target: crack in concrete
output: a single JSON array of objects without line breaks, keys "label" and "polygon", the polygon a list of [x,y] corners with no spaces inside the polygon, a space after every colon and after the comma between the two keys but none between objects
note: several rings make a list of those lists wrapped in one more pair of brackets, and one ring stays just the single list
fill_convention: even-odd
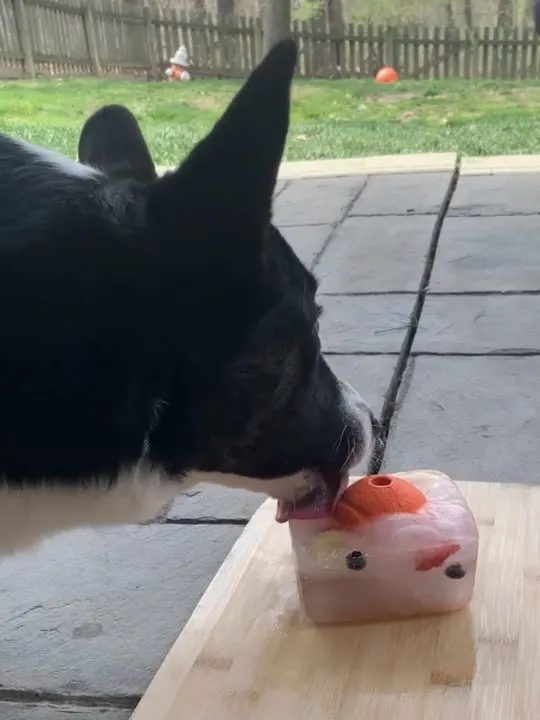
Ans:
[{"label": "crack in concrete", "polygon": [[331,229],[327,237],[322,246],[313,259],[309,269],[313,272],[319,263],[322,257],[336,236],[340,228],[349,216],[351,210],[356,202],[360,197],[367,185],[369,176],[366,175],[359,189],[347,205],[344,210],[341,216],[331,227]]},{"label": "crack in concrete", "polygon": [[21,618],[26,616],[34,611],[43,609],[46,607],[40,603],[24,610],[11,617],[5,621],[9,623],[20,619]]},{"label": "crack in concrete", "polygon": [[410,315],[406,333],[384,400],[380,418],[381,432],[378,441],[378,447],[372,458],[369,468],[369,472],[374,474],[379,472],[383,463],[392,420],[397,406],[398,396],[412,352],[412,347],[418,328],[424,305],[429,289],[429,285],[444,221],[449,210],[450,204],[458,183],[460,175],[460,161],[459,158],[433,228],[430,244],[414,305]]},{"label": "crack in concrete", "polygon": [[400,212],[391,212],[369,213],[368,212],[351,214],[347,217],[354,218],[362,218],[366,217],[370,218],[401,217],[436,217],[439,213],[436,211],[422,211],[410,210],[412,211]]},{"label": "crack in concrete", "polygon": [[213,516],[189,517],[173,517],[168,517],[160,524],[186,525],[190,526],[199,525],[221,525],[244,526],[248,523],[248,519],[243,517],[221,518]]},{"label": "crack in concrete", "polygon": [[289,187],[292,183],[292,181],[284,181],[283,186],[278,190],[274,193],[273,201],[279,197],[285,190],[289,188]]}]

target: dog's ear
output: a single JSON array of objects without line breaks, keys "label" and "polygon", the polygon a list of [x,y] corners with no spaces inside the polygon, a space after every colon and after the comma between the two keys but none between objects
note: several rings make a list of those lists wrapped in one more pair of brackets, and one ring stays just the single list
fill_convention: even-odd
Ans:
[{"label": "dog's ear", "polygon": [[78,154],[79,162],[99,169],[111,179],[128,178],[135,180],[145,185],[152,183],[157,179],[156,169],[138,123],[134,116],[126,107],[119,105],[107,105],[97,111],[85,122],[79,139]]},{"label": "dog's ear", "polygon": [[291,40],[284,40],[276,45],[253,72],[208,136],[198,144],[176,172],[164,177],[152,190],[155,217],[167,212],[167,208],[175,208],[184,215],[200,212],[201,205],[205,209],[203,224],[213,218],[216,223],[231,225],[239,223],[244,227],[264,227],[270,220],[273,194],[288,132],[291,85],[297,58],[296,44]]}]

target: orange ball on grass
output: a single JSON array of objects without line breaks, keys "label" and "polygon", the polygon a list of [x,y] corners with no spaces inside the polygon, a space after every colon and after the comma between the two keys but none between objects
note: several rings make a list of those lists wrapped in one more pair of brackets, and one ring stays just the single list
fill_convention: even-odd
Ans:
[{"label": "orange ball on grass", "polygon": [[395,82],[399,80],[399,76],[396,70],[392,67],[385,66],[378,71],[375,78],[376,82],[383,83],[391,83]]}]

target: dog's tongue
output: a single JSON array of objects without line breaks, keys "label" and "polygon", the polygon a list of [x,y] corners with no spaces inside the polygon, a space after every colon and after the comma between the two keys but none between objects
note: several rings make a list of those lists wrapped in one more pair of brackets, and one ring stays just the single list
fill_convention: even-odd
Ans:
[{"label": "dog's tongue", "polygon": [[285,523],[292,519],[316,519],[323,518],[329,514],[328,502],[324,492],[320,492],[320,497],[296,503],[289,501],[285,501],[279,500],[277,505],[276,520],[281,523]]},{"label": "dog's tongue", "polygon": [[336,477],[325,477],[325,485],[315,489],[307,496],[300,501],[278,501],[276,516],[277,522],[284,523],[294,519],[303,519],[303,520],[324,518],[331,514],[340,495],[342,490],[344,490],[348,483],[348,475],[337,474]]}]

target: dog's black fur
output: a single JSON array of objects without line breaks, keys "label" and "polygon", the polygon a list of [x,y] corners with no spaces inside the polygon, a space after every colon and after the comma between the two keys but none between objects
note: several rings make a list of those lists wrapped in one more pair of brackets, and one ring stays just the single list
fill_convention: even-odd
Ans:
[{"label": "dog's black fur", "polygon": [[[290,87],[297,56],[293,41],[282,41],[256,70],[215,127],[174,172],[159,179],[135,118],[124,108],[112,105],[97,112],[84,126],[79,147],[81,165],[43,155],[41,151],[0,135],[0,525],[6,510],[6,493],[36,490],[115,489],[121,476],[141,469],[172,485],[200,479],[257,489],[288,498],[311,492],[321,477],[328,482],[371,449],[371,415],[365,404],[336,378],[321,355],[317,321],[316,283],[271,222],[272,197],[288,130]],[[298,473],[306,480],[298,486]]]},{"label": "dog's black fur", "polygon": [[98,168],[106,168],[108,178],[113,181],[123,178],[128,178],[147,185],[156,180],[158,176],[151,156],[136,119],[126,107],[117,105],[109,105],[95,112],[85,123],[79,140],[78,151],[79,159],[87,165]]}]

